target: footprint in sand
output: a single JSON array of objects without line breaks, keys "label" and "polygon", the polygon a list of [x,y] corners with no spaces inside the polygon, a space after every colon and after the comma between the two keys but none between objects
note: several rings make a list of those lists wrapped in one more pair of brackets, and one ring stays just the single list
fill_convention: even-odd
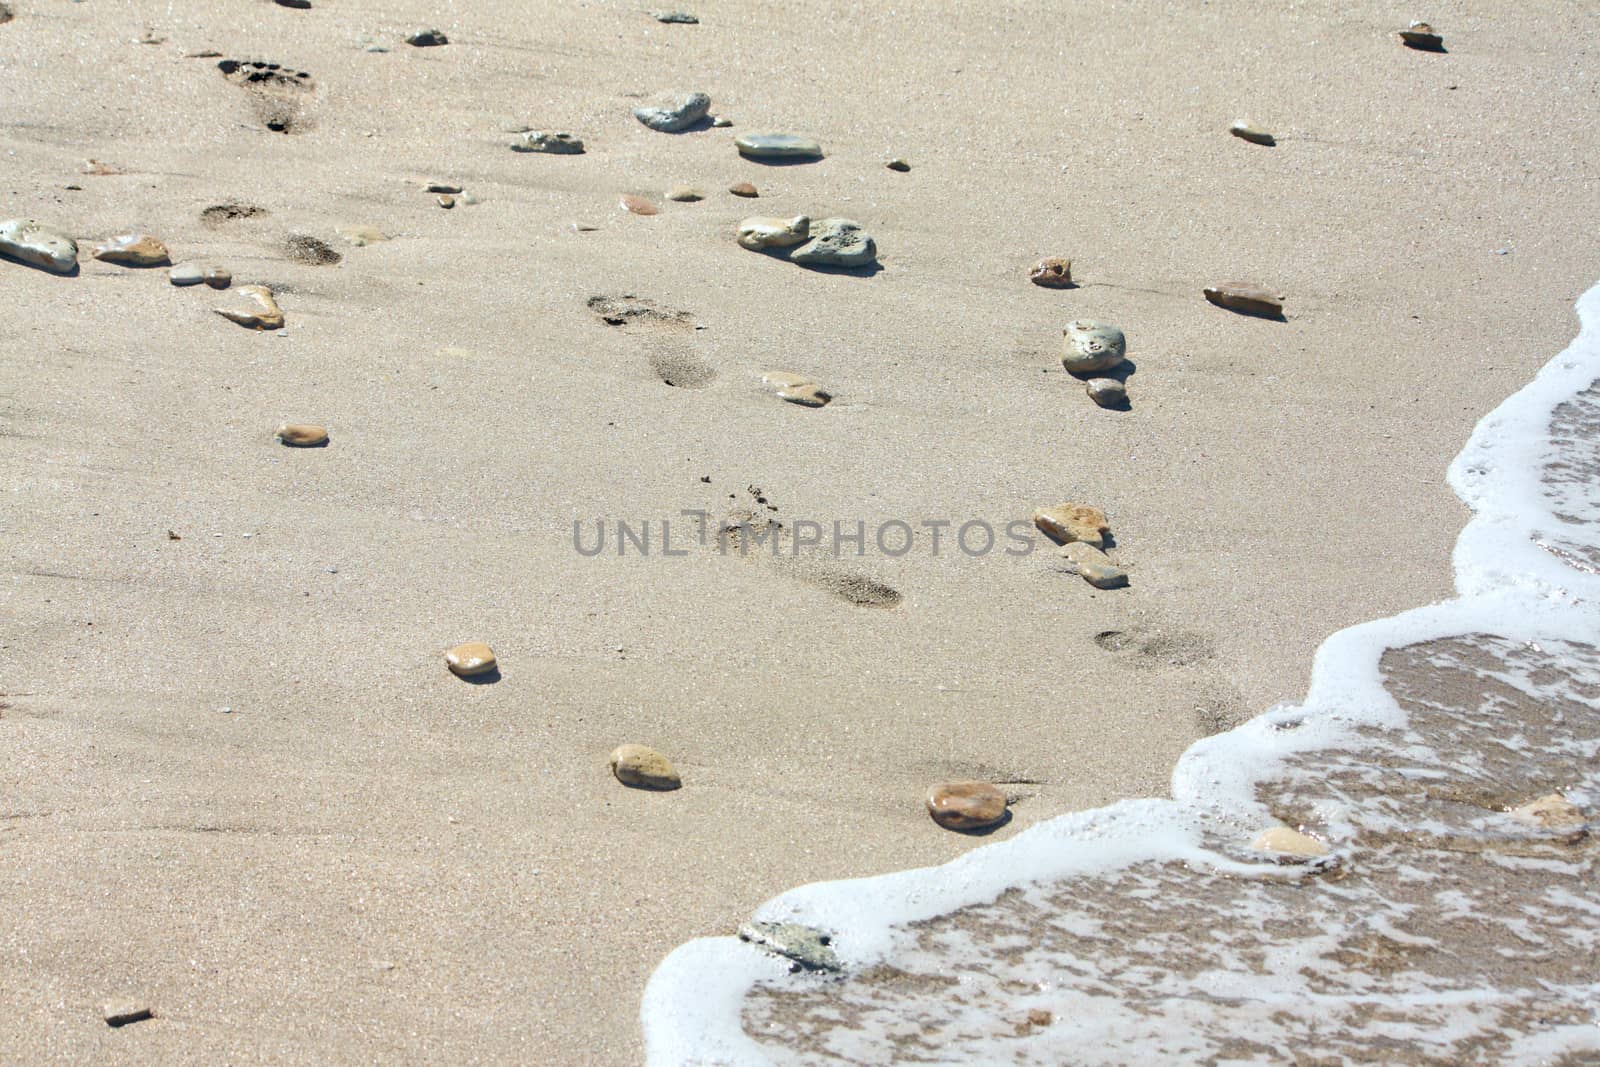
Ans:
[{"label": "footprint in sand", "polygon": [[893,608],[905,599],[897,589],[839,561],[819,554],[795,551],[791,532],[781,521],[768,513],[777,509],[754,486],[748,491],[765,510],[745,508],[734,509],[725,516],[719,529],[720,550],[725,557],[766,564],[777,573],[805,583],[858,607]]},{"label": "footprint in sand", "polygon": [[209,206],[201,211],[200,216],[203,225],[210,229],[219,229],[231,222],[269,214],[265,209],[254,205],[238,202],[225,202]]},{"label": "footprint in sand", "polygon": [[1140,626],[1127,630],[1106,630],[1095,635],[1093,641],[1102,648],[1112,652],[1131,651],[1140,667],[1186,667],[1212,660],[1216,654],[1214,642],[1207,635],[1190,631],[1147,631]]},{"label": "footprint in sand", "polygon": [[285,134],[299,132],[309,127],[307,108],[315,91],[315,84],[310,74],[284,67],[278,63],[250,60],[221,59],[217,66],[227,80],[245,90],[249,94],[258,118],[268,130]]},{"label": "footprint in sand", "polygon": [[650,302],[625,293],[622,297],[594,296],[587,301],[588,308],[604,323],[637,335],[645,348],[651,370],[663,383],[676,388],[701,389],[708,387],[717,377],[717,371],[691,350],[688,342],[695,328],[688,312],[658,308]]}]

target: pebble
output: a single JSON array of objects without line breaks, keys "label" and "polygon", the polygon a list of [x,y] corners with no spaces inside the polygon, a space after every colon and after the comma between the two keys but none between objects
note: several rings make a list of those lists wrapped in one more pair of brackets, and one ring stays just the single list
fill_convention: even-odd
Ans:
[{"label": "pebble", "polygon": [[816,221],[811,228],[811,240],[790,255],[791,262],[812,266],[865,267],[876,261],[876,246],[872,237],[856,221],[840,218],[828,218]]},{"label": "pebble", "polygon": [[458,194],[462,192],[462,186],[455,183],[439,181],[431,181],[425,184],[425,191],[430,193],[449,194]]},{"label": "pebble", "polygon": [[360,247],[387,240],[387,235],[375,227],[369,226],[342,226],[336,228],[335,232],[342,239],[353,246]]},{"label": "pebble", "polygon": [[232,280],[231,272],[223,267],[213,266],[206,270],[203,279],[208,286],[217,290],[224,290],[230,287]]},{"label": "pebble", "polygon": [[1006,814],[1007,806],[1005,794],[993,785],[975,780],[936,785],[930,790],[926,800],[926,807],[933,820],[941,826],[953,830],[969,830],[986,828],[1002,821]]},{"label": "pebble", "polygon": [[657,751],[641,744],[624,744],[615,749],[609,756],[609,766],[615,777],[624,784],[632,787],[656,790],[675,790],[681,786],[680,776],[668,759]]},{"label": "pebble", "polygon": [[733,195],[746,198],[757,198],[759,195],[757,188],[752,184],[748,182],[738,182],[730,186],[728,191]]},{"label": "pebble", "polygon": [[653,13],[653,17],[659,22],[667,24],[676,24],[693,25],[698,24],[699,20],[694,14],[679,11]]},{"label": "pebble", "polygon": [[716,128],[727,128],[733,125],[733,121],[726,116],[719,115],[712,117],[712,126]]},{"label": "pebble", "polygon": [[570,225],[574,232],[593,232],[599,228],[592,224],[580,221],[573,221]]},{"label": "pebble", "polygon": [[494,652],[485,642],[468,642],[449,649],[445,654],[446,663],[451,672],[460,677],[471,677],[489,673],[497,670],[497,662]]},{"label": "pebble", "polygon": [[738,933],[740,940],[758,945],[790,960],[792,969],[836,973],[843,972],[843,965],[831,948],[832,936],[815,928],[796,923],[759,921],[753,920],[740,926]]},{"label": "pebble", "polygon": [[707,115],[711,102],[710,97],[702,92],[677,92],[655,104],[636,107],[633,112],[636,119],[651,129],[663,132],[680,132],[698,123]]},{"label": "pebble", "polygon": [[450,194],[439,194],[436,199],[438,206],[444,209],[453,209],[456,204],[456,199],[454,195]]},{"label": "pebble", "polygon": [[1113,563],[1100,548],[1082,541],[1066,544],[1059,553],[1075,566],[1078,574],[1090,584],[1101,589],[1112,589],[1124,587],[1128,584],[1127,572]]},{"label": "pebble", "polygon": [[909,172],[911,168],[909,163],[905,160],[900,158],[895,158],[888,161],[886,164],[887,169],[900,173]]},{"label": "pebble", "polygon": [[285,423],[280,425],[275,432],[276,439],[286,446],[297,447],[318,447],[327,444],[330,437],[325,427],[312,424],[293,424]]},{"label": "pebble", "polygon": [[1205,298],[1213,304],[1227,309],[1258,316],[1281,317],[1284,297],[1280,294],[1274,294],[1261,286],[1246,282],[1224,282],[1216,286],[1206,287],[1203,291]]},{"label": "pebble", "polygon": [[1406,30],[1399,31],[1399,35],[1406,46],[1414,49],[1426,51],[1443,51],[1442,36],[1437,33],[1430,24],[1420,21],[1413,21]]},{"label": "pebble", "polygon": [[1071,373],[1085,373],[1109,369],[1124,361],[1126,349],[1124,333],[1116,326],[1088,320],[1074,320],[1064,330],[1064,343],[1063,366]]},{"label": "pebble", "polygon": [[747,134],[736,137],[734,143],[740,154],[747,158],[759,160],[815,159],[823,156],[821,146],[812,139],[790,134]]},{"label": "pebble", "polygon": [[95,259],[126,266],[151,266],[164,265],[170,262],[168,249],[161,241],[147,234],[124,234],[106,240],[96,245],[92,254]]},{"label": "pebble", "polygon": [[205,271],[198,264],[184,263],[172,267],[169,271],[169,282],[175,286],[191,286],[201,284],[205,277]]},{"label": "pebble", "polygon": [[282,327],[285,322],[284,314],[277,304],[271,290],[261,285],[244,285],[236,291],[244,300],[240,302],[241,306],[215,308],[217,313],[240,325],[259,330],[274,330]]},{"label": "pebble", "polygon": [[1239,138],[1258,145],[1271,146],[1275,145],[1275,137],[1270,133],[1254,126],[1245,120],[1237,120],[1230,125],[1229,132]]},{"label": "pebble", "polygon": [[1092,506],[1068,503],[1036,509],[1032,517],[1036,527],[1060,543],[1082,542],[1098,548],[1103,546],[1105,533],[1109,530],[1108,519],[1102,510]]},{"label": "pebble", "polygon": [[420,29],[404,37],[407,44],[417,47],[430,47],[448,44],[448,39],[443,31],[433,28]]},{"label": "pebble", "polygon": [[1511,809],[1510,815],[1525,823],[1539,828],[1568,830],[1583,826],[1586,820],[1581,810],[1559,793],[1551,793]]},{"label": "pebble", "polygon": [[639,196],[629,194],[621,197],[620,206],[627,211],[638,215],[649,216],[659,214],[659,209],[647,199]]},{"label": "pebble", "polygon": [[805,376],[783,371],[769,371],[763,375],[763,383],[776,387],[776,395],[787,402],[807,407],[819,408],[824,406],[833,398],[829,392],[813,380]]},{"label": "pebble", "polygon": [[1127,391],[1124,382],[1111,378],[1096,378],[1087,380],[1085,384],[1087,395],[1099,406],[1105,408],[1113,408],[1121,406],[1127,402]]},{"label": "pebble", "polygon": [[666,193],[666,199],[677,202],[698,202],[705,199],[704,193],[697,189],[687,186],[675,186]]},{"label": "pebble", "polygon": [[102,1007],[102,1014],[105,1022],[112,1027],[118,1027],[153,1018],[154,1012],[143,1002],[130,997],[118,996],[107,1000]]},{"label": "pebble", "polygon": [[15,218],[0,222],[0,254],[58,274],[69,274],[76,268],[78,249],[74,239],[30,219]]},{"label": "pebble", "polygon": [[1030,269],[1029,278],[1035,285],[1048,288],[1072,288],[1071,261],[1065,258],[1049,257],[1039,261]]},{"label": "pebble", "polygon": [[511,147],[513,151],[552,154],[584,154],[584,144],[582,140],[567,132],[531,130],[520,133],[520,140],[512,143]]},{"label": "pebble", "polygon": [[790,219],[771,217],[752,217],[744,219],[738,226],[737,242],[745,248],[755,250],[777,247],[788,247],[802,243],[809,238],[811,222],[808,216],[801,215]]},{"label": "pebble", "polygon": [[1253,840],[1250,847],[1255,851],[1276,853],[1284,856],[1299,857],[1308,859],[1328,855],[1330,850],[1327,844],[1315,838],[1285,826],[1276,826],[1263,831]]}]

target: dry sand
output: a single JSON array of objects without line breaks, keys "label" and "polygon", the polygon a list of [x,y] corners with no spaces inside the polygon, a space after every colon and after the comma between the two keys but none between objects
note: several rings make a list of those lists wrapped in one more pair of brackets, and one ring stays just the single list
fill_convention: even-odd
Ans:
[{"label": "dry sand", "polygon": [[[730,931],[763,899],[797,883],[945,861],[979,842],[938,829],[920,808],[926,785],[951,776],[1033,780],[1003,836],[1065,811],[1163,791],[1173,759],[1199,734],[1299,694],[1323,635],[1448,593],[1448,551],[1464,515],[1441,475],[1474,423],[1574,334],[1573,299],[1598,276],[1595,17],[1581,5],[1199,5],[695,4],[700,26],[662,26],[635,6],[313,1],[314,5],[17,1],[0,34],[5,209],[64,227],[85,246],[77,279],[0,262],[5,632],[0,644],[0,1061],[636,1063],[638,992],[657,960],[687,937]],[[727,507],[752,484],[792,519],[1008,521],[1072,498],[1105,507],[1134,586],[1098,594],[1050,558],[913,554],[850,564],[904,594],[896,608],[858,608],[787,568],[716,557],[580,559],[570,544],[574,518],[653,519]],[[135,229],[278,292],[289,327],[257,335],[211,313],[220,294],[87,259],[89,240]],[[818,274],[738,248],[731,234],[746,214],[856,217],[877,237],[884,270],[870,277]],[[1137,366],[1128,413],[1098,411],[1056,361],[1062,325],[1082,315],[1123,325]],[[289,134],[274,133],[203,49],[309,72]],[[630,117],[638,98],[676,87],[705,90],[734,129],[659,135]],[[668,752],[686,783],[671,795],[627,791],[606,774],[606,753],[630,740]],[[768,129],[815,135],[828,155],[814,166],[765,167],[737,158],[730,135]],[[1287,323],[1247,319],[1207,305],[1200,287],[1241,276],[1289,294]],[[585,302],[629,292],[705,327],[606,327]],[[781,404],[759,381],[773,367],[814,376],[838,397],[821,411]],[[442,650],[469,639],[493,644],[503,679],[474,687],[445,670]],[[512,154],[505,124],[573,131],[589,148],[577,157]],[[715,369],[706,389],[668,388],[651,369],[663,351]],[[1034,288],[1026,269],[1041,255],[1072,256],[1081,289]],[[283,252],[291,232],[320,237],[345,253],[337,266],[302,265]],[[1448,55],[1408,52],[1392,32],[1415,16],[1442,28]],[[289,451],[271,439],[280,421],[328,425],[328,449]],[[98,1005],[126,991],[158,1018],[112,1031]],[[456,179],[483,202],[441,211],[417,177]],[[394,239],[358,249],[337,242],[338,225],[376,225]],[[1276,149],[1228,136],[1240,116],[1278,134]],[[413,50],[400,36],[427,24],[448,32],[448,46]],[[201,211],[230,201],[264,213],[208,227]],[[619,211],[629,192],[662,204],[654,218]],[[680,182],[710,194],[697,205],[662,200]],[[1137,635],[1120,653],[1091,640],[1106,629]],[[724,191],[743,178],[762,190],[753,202]],[[84,175],[90,157],[122,173]]]}]

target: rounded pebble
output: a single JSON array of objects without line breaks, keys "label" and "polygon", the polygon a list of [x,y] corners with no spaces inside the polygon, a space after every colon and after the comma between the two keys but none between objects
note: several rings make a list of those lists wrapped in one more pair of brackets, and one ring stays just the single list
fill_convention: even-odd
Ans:
[{"label": "rounded pebble", "polygon": [[175,265],[169,271],[169,282],[176,286],[191,286],[201,284],[204,280],[206,274],[200,266],[190,263]]},{"label": "rounded pebble", "polygon": [[905,159],[895,158],[888,161],[886,164],[887,169],[900,173],[909,172],[911,168],[909,163]]},{"label": "rounded pebble", "polygon": [[687,186],[675,186],[666,193],[666,199],[676,202],[698,202],[705,199],[704,193],[697,189]]},{"label": "rounded pebble", "polygon": [[995,825],[1005,818],[1007,807],[1006,795],[992,784],[975,781],[938,784],[931,789],[926,799],[926,807],[933,820],[941,826],[953,830],[975,830]]},{"label": "rounded pebble", "polygon": [[620,200],[620,206],[625,210],[634,214],[645,216],[657,215],[660,210],[646,198],[630,194],[622,196]]},{"label": "rounded pebble", "polygon": [[325,427],[312,424],[285,424],[280,425],[275,432],[275,437],[285,445],[295,447],[318,447],[328,443],[329,435]]},{"label": "rounded pebble", "polygon": [[1119,407],[1127,402],[1127,391],[1124,383],[1114,378],[1095,378],[1085,382],[1086,393],[1099,407],[1110,408]]},{"label": "rounded pebble", "polygon": [[659,752],[640,744],[624,744],[613,750],[609,758],[610,769],[617,780],[630,787],[662,791],[676,790],[681,787],[681,778],[669,760]]},{"label": "rounded pebble", "polygon": [[1086,320],[1074,320],[1064,330],[1064,343],[1063,366],[1071,373],[1085,373],[1109,369],[1121,363],[1125,359],[1126,344],[1123,332],[1117,326]]},{"label": "rounded pebble", "polygon": [[1330,851],[1328,845],[1315,838],[1285,826],[1276,826],[1263,831],[1252,841],[1251,848],[1256,851],[1273,853],[1286,856],[1312,858],[1327,855]]},{"label": "rounded pebble", "polygon": [[1071,260],[1057,257],[1049,257],[1039,261],[1030,269],[1029,278],[1035,285],[1050,288],[1072,288]]},{"label": "rounded pebble", "polygon": [[232,281],[231,272],[225,268],[218,266],[206,269],[203,278],[205,284],[214,289],[221,290],[229,288]]},{"label": "rounded pebble", "polygon": [[472,677],[486,674],[497,670],[497,662],[494,652],[485,642],[468,642],[449,649],[445,654],[447,666],[456,675],[462,677]]},{"label": "rounded pebble", "polygon": [[752,184],[748,182],[738,182],[730,186],[728,191],[733,195],[745,198],[757,198],[759,195],[757,188]]}]

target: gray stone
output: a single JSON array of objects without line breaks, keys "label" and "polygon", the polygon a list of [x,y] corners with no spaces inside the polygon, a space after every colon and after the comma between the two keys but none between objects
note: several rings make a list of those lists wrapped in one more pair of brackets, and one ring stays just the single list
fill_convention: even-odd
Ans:
[{"label": "gray stone", "polygon": [[1128,575],[1124,569],[1115,565],[1102,550],[1084,542],[1072,542],[1061,548],[1061,555],[1069,560],[1081,577],[1090,584],[1101,589],[1121,588],[1128,584]]},{"label": "gray stone", "polygon": [[803,215],[788,219],[769,217],[748,217],[739,224],[737,240],[742,247],[754,250],[778,247],[788,247],[802,243],[809,238],[811,223],[809,217]]},{"label": "gray stone", "polygon": [[199,265],[191,263],[186,263],[173,266],[169,272],[169,281],[176,286],[191,286],[200,284],[204,280],[205,272]]},{"label": "gray stone", "polygon": [[1125,359],[1126,343],[1122,332],[1117,326],[1086,320],[1074,320],[1064,329],[1064,344],[1063,365],[1069,372],[1084,373],[1109,369],[1121,363]]},{"label": "gray stone", "polygon": [[568,132],[555,132],[531,130],[521,133],[519,140],[512,143],[511,147],[514,151],[553,154],[584,154],[584,142]]},{"label": "gray stone", "polygon": [[1230,125],[1229,132],[1234,136],[1252,143],[1267,146],[1275,146],[1275,138],[1271,133],[1256,127],[1244,120],[1238,120]]},{"label": "gray stone", "polygon": [[873,238],[863,230],[859,223],[843,218],[829,218],[816,221],[811,228],[811,240],[791,254],[791,261],[802,265],[858,268],[870,265],[876,260],[876,247]]},{"label": "gray stone", "polygon": [[641,106],[634,109],[633,114],[641,123],[654,130],[662,132],[679,132],[689,128],[705,118],[711,103],[710,96],[701,92],[682,92],[672,94],[655,104]]},{"label": "gray stone", "polygon": [[752,921],[742,925],[739,930],[740,939],[760,946],[792,961],[796,970],[803,970],[836,973],[843,971],[843,966],[831,947],[831,936],[814,928],[795,923]]},{"label": "gray stone", "polygon": [[1102,407],[1111,408],[1120,406],[1127,402],[1127,391],[1124,383],[1114,378],[1094,378],[1085,383],[1087,395],[1097,404]]},{"label": "gray stone", "polygon": [[734,142],[740,154],[747,158],[762,160],[814,159],[823,157],[821,146],[812,139],[790,134],[747,134],[736,137]]},{"label": "gray stone", "polygon": [[69,274],[76,268],[78,250],[75,240],[32,219],[14,218],[0,223],[0,254],[13,259],[59,274]]},{"label": "gray stone", "polygon": [[416,47],[431,47],[444,45],[448,43],[448,38],[442,31],[435,28],[420,29],[406,36],[405,42]]}]

